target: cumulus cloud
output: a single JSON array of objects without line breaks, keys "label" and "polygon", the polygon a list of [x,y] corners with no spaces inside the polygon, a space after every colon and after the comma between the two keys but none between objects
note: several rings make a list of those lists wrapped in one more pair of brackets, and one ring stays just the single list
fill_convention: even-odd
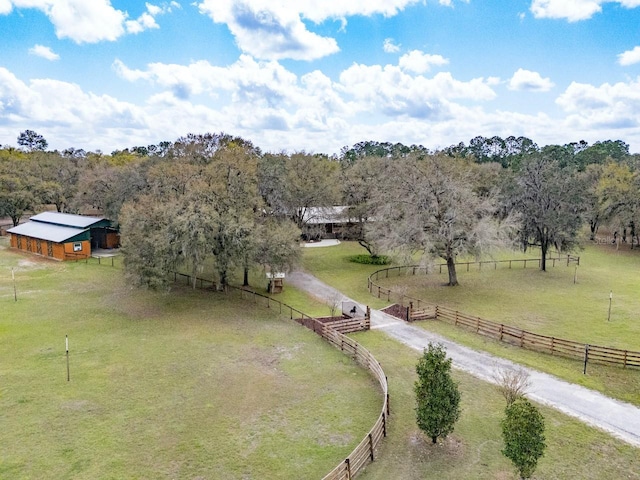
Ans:
[{"label": "cumulus cloud", "polygon": [[0,14],[9,13],[12,9],[33,8],[42,11],[49,19],[54,26],[57,38],[68,38],[77,43],[94,43],[102,41],[114,41],[126,33],[138,33],[151,28],[158,28],[155,18],[158,14],[166,13],[179,6],[176,2],[160,7],[146,3],[146,11],[133,21],[128,18],[128,13],[114,8],[109,0],[0,0]]},{"label": "cumulus cloud", "polygon": [[629,143],[638,145],[639,138],[637,133],[640,129],[640,77],[634,81],[624,82],[613,84],[605,83],[599,86],[573,82],[562,95],[557,98],[556,102],[567,114],[565,122],[573,131],[577,130],[586,132],[584,137],[590,137],[594,140],[605,138],[624,138]]},{"label": "cumulus cloud", "polygon": [[241,55],[237,62],[227,67],[215,66],[206,61],[199,61],[186,65],[155,63],[149,64],[146,70],[140,70],[130,69],[120,61],[116,60],[113,66],[118,75],[129,81],[144,80],[161,87],[169,89],[177,97],[185,99],[195,95],[206,94],[216,96],[218,91],[224,91],[232,94],[232,100],[241,99],[270,104],[277,103],[279,99],[285,98],[293,93],[297,87],[297,77],[275,61],[265,62],[259,62],[247,55]]},{"label": "cumulus cloud", "polygon": [[520,68],[514,73],[513,77],[509,80],[508,87],[510,90],[519,91],[546,92],[550,90],[554,87],[554,83],[548,78],[543,78],[539,73]]},{"label": "cumulus cloud", "polygon": [[29,54],[32,55],[41,57],[51,61],[59,60],[60,56],[52,51],[50,47],[45,46],[37,44],[35,46],[29,49]]},{"label": "cumulus cloud", "polygon": [[357,15],[367,16],[377,14],[391,17],[407,6],[418,2],[420,0],[326,0],[319,2],[315,0],[302,0],[295,2],[273,2],[269,0],[204,0],[197,4],[200,12],[210,17],[214,22],[226,24],[236,40],[238,46],[242,51],[262,59],[283,59],[312,60],[338,52],[339,48],[335,39],[319,35],[310,31],[303,19],[318,24],[330,19],[341,21],[341,30],[345,27],[347,17]]},{"label": "cumulus cloud", "polygon": [[533,115],[495,109],[497,77],[458,79],[448,72],[421,75],[400,65],[351,65],[333,79],[317,69],[298,76],[276,61],[260,61],[248,55],[241,55],[236,62],[221,66],[204,61],[195,61],[185,65],[152,63],[140,68],[131,68],[121,61],[114,61],[113,68],[123,81],[147,83],[154,92],[146,101],[136,104],[84,90],[76,84],[48,79],[21,80],[8,70],[0,67],[0,144],[14,142],[18,132],[30,127],[43,134],[55,148],[77,147],[106,150],[175,139],[189,132],[222,131],[245,137],[266,150],[307,150],[336,154],[344,146],[366,139],[425,145],[432,148],[443,147],[481,135],[525,135],[541,144],[560,143],[582,139],[592,142],[606,138],[623,138],[635,148],[640,147],[640,80],[597,86],[573,83],[556,100],[559,114],[554,117],[541,113]]},{"label": "cumulus cloud", "polygon": [[623,66],[627,66],[635,64],[640,62],[640,46],[635,46],[632,50],[626,51],[618,55],[618,63]]},{"label": "cumulus cloud", "polygon": [[13,6],[12,5],[12,1],[10,0],[0,0],[0,15],[4,15],[9,14],[12,10]]},{"label": "cumulus cloud", "polygon": [[393,39],[391,38],[386,38],[384,41],[383,46],[383,50],[387,53],[396,53],[400,51],[401,45],[395,43]]},{"label": "cumulus cloud", "polygon": [[413,72],[418,74],[422,74],[430,70],[431,66],[440,66],[448,64],[449,60],[439,55],[433,55],[424,53],[418,50],[414,50],[400,57],[399,61],[399,65],[403,70]]},{"label": "cumulus cloud", "polygon": [[626,82],[621,82],[614,84],[604,83],[598,87],[588,84],[572,82],[563,94],[558,97],[556,103],[568,112],[593,111],[591,112],[615,111],[640,117],[640,103],[640,77],[634,81]]},{"label": "cumulus cloud", "polygon": [[5,138],[9,136],[9,131],[19,131],[25,128],[35,128],[46,137],[52,134],[60,142],[68,142],[63,148],[70,146],[80,146],[84,148],[99,148],[105,145],[96,145],[96,140],[102,138],[113,139],[112,130],[131,131],[145,130],[146,126],[146,119],[140,108],[107,95],[98,95],[83,91],[77,84],[48,79],[35,79],[26,84],[8,70],[0,67],[0,117]]},{"label": "cumulus cloud", "polygon": [[430,78],[409,75],[398,66],[388,65],[384,66],[376,65],[371,66],[355,64],[340,74],[340,90],[353,97],[362,111],[378,111],[387,116],[407,116],[432,120],[445,119],[451,117],[451,100],[467,100],[476,101],[494,99],[495,93],[484,79],[478,78],[465,82],[454,79],[449,72],[441,72]]},{"label": "cumulus cloud", "polygon": [[617,3],[626,8],[634,8],[640,6],[640,0],[533,0],[530,9],[535,18],[567,19],[570,22],[585,20],[602,11],[602,4],[607,3]]}]

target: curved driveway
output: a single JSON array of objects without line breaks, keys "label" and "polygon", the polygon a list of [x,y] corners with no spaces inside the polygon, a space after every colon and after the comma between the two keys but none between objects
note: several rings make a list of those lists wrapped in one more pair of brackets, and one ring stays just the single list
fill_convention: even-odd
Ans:
[{"label": "curved driveway", "polygon": [[[444,345],[455,367],[484,380],[495,383],[494,376],[497,371],[507,368],[521,368],[529,372],[531,385],[527,396],[534,400],[555,408],[588,424],[604,430],[633,445],[640,447],[640,408],[627,403],[610,398],[598,392],[561,380],[554,376],[521,366],[510,361],[462,346],[438,335],[417,327],[377,310],[372,310],[371,319],[372,329],[379,329],[391,337],[420,352],[431,342],[438,342]],[[288,275],[287,282],[325,302],[331,303],[340,292],[307,273],[298,271]],[[353,300],[343,295],[344,302]],[[364,305],[354,302],[364,309]]]}]

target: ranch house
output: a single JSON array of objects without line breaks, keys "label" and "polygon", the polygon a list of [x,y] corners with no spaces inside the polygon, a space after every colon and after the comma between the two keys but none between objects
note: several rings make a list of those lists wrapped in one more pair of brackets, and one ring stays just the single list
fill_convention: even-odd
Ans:
[{"label": "ranch house", "polygon": [[325,238],[334,238],[348,240],[358,238],[360,230],[362,226],[358,217],[352,215],[350,206],[333,206],[331,207],[311,207],[307,208],[303,216],[306,227],[303,231],[303,238],[305,235],[311,240]]},{"label": "ranch house", "polygon": [[111,222],[103,218],[52,212],[45,212],[34,216],[27,222],[7,230],[11,235],[10,243],[11,247],[58,260],[76,260],[90,257],[92,249],[101,248],[116,248],[119,243],[119,236],[115,229],[111,228]]}]

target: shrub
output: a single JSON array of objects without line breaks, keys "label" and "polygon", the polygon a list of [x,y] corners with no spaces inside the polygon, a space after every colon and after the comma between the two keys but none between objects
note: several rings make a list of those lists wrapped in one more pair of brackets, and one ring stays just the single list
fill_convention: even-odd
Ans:
[{"label": "shrub", "polygon": [[386,265],[390,263],[389,257],[385,255],[381,255],[373,256],[365,254],[361,254],[357,255],[349,256],[349,261],[356,263],[364,264],[377,265]]}]

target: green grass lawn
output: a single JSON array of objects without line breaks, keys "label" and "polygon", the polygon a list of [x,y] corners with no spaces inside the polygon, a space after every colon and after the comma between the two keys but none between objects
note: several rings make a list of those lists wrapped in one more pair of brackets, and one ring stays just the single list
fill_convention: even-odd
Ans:
[{"label": "green grass lawn", "polygon": [[[573,283],[575,270],[573,266],[556,266],[543,273],[536,268],[485,268],[481,271],[459,269],[459,287],[446,287],[446,273],[417,276],[381,278],[377,283],[415,297],[457,309],[468,314],[521,327],[536,333],[601,345],[640,350],[640,274],[640,251],[617,250],[611,246],[589,246],[580,252],[581,263],[578,268],[577,283]],[[436,332],[468,346],[489,352],[557,376],[640,406],[640,370],[589,364],[587,375],[582,375],[582,362],[528,351],[479,336],[442,322],[427,321],[414,324]],[[349,263],[347,257],[363,249],[355,243],[345,242],[337,246],[304,251],[304,268],[331,285],[340,286],[343,292],[378,309],[388,303],[370,295],[366,288],[366,278],[375,267]],[[496,259],[517,258],[536,258],[536,251],[525,253],[502,252]],[[610,290],[614,292],[611,322],[606,322]]]},{"label": "green grass lawn", "polygon": [[[378,330],[356,334],[355,338],[380,361],[389,379],[391,399],[391,413],[389,434],[383,443],[376,461],[369,466],[360,478],[364,480],[411,479],[517,479],[511,463],[500,453],[503,447],[500,426],[504,413],[505,401],[495,387],[460,371],[453,370],[454,379],[458,382],[461,393],[461,416],[452,435],[435,445],[417,427],[414,414],[415,400],[413,385],[416,379],[415,368],[420,353],[391,340]],[[538,405],[545,418],[547,447],[545,456],[540,460],[533,478],[538,479],[640,479],[640,456],[637,449],[550,408]]]},{"label": "green grass lawn", "polygon": [[343,242],[337,246],[310,248],[305,248],[303,252],[302,267],[323,281],[359,302],[367,304],[374,308],[383,308],[387,303],[377,299],[368,293],[367,286],[367,277],[372,273],[384,267],[372,265],[365,265],[352,262],[348,259],[354,255],[367,253],[357,242]]},{"label": "green grass lawn", "polygon": [[[462,267],[459,276],[460,286],[453,288],[444,287],[445,273],[385,279],[380,278],[379,284],[392,288],[397,285],[404,285],[410,295],[487,319],[519,327],[535,333],[569,339],[580,342],[640,351],[640,256],[640,252],[618,251],[607,246],[589,246],[581,253],[581,261],[577,274],[577,283],[574,283],[575,266],[557,266],[545,272],[535,268],[524,269],[520,266],[509,269],[502,266],[495,270],[487,266],[480,272],[476,267],[467,273]],[[607,322],[610,291],[613,291],[611,320]]]},{"label": "green grass lawn", "polygon": [[[0,427],[1,436],[0,479],[197,478],[320,478],[342,460],[364,436],[379,414],[382,399],[374,380],[360,367],[309,331],[267,309],[221,294],[179,287],[166,294],[133,289],[124,283],[120,269],[83,263],[59,263],[5,250],[3,240],[0,249]],[[67,382],[64,341],[69,334],[71,382]],[[10,268],[15,268],[18,301],[14,302]]]}]

